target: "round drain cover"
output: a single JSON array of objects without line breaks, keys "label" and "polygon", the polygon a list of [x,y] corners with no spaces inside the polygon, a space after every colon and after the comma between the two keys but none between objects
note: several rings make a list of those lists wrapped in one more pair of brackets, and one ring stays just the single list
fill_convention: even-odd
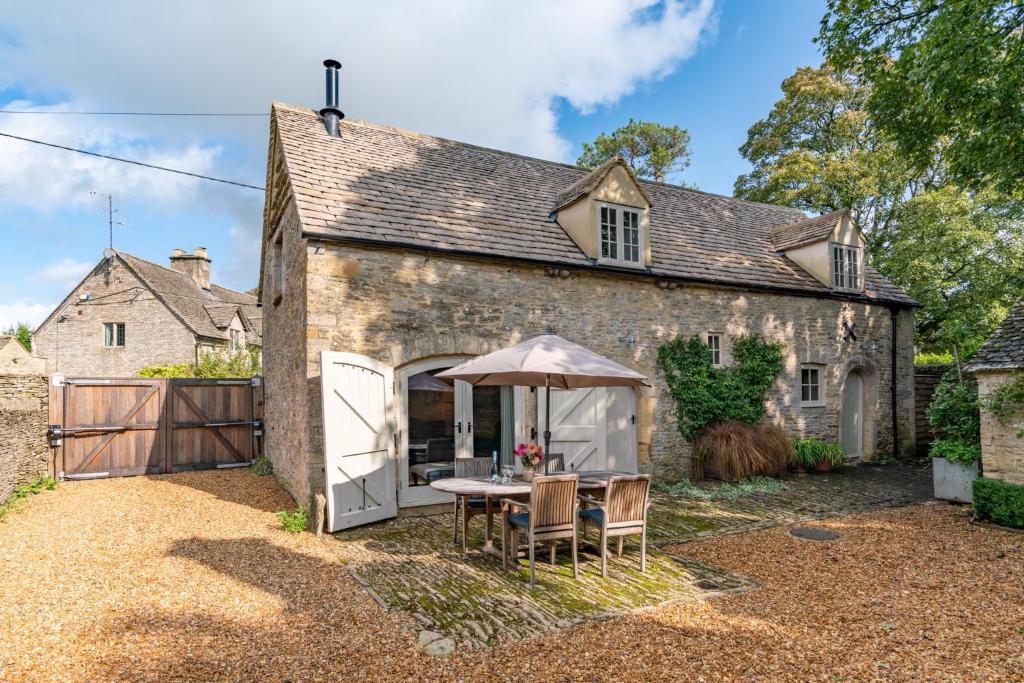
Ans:
[{"label": "round drain cover", "polygon": [[839,539],[839,534],[833,531],[817,527],[800,527],[790,530],[791,535],[802,539],[819,541],[834,540]]}]

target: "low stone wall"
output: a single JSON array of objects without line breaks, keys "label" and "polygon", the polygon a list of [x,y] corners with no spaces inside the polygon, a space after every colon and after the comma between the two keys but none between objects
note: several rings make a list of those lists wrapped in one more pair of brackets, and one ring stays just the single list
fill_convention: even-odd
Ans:
[{"label": "low stone wall", "polygon": [[[981,418],[982,465],[985,477],[1007,481],[1016,484],[1024,485],[1024,438],[1016,436],[1024,427],[1024,411],[1012,418],[1007,425],[1003,425],[986,411],[982,409]],[[1000,385],[1013,379],[1014,372],[977,372],[979,396],[983,399]]]},{"label": "low stone wall", "polygon": [[44,375],[0,375],[0,504],[6,501],[10,494],[16,487],[46,474],[48,451],[46,432],[48,417],[48,381]]}]

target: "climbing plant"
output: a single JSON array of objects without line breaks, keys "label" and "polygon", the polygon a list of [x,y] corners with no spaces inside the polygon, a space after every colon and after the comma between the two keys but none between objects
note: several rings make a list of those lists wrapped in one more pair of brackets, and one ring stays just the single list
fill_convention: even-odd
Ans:
[{"label": "climbing plant", "polygon": [[[983,401],[983,406],[1003,427],[1009,427],[1013,419],[1019,416],[1024,408],[1024,374],[1018,374],[1008,382],[1002,384],[987,395]],[[1018,438],[1024,438],[1024,428],[1017,433]]]},{"label": "climbing plant", "polygon": [[738,338],[733,345],[733,365],[725,367],[714,367],[711,352],[700,338],[678,336],[660,347],[658,353],[659,363],[666,375],[668,387],[673,398],[680,431],[687,440],[691,441],[708,425],[734,420],[752,424],[759,424],[764,419],[767,394],[782,367],[784,343],[769,342],[759,335],[748,335]]}]

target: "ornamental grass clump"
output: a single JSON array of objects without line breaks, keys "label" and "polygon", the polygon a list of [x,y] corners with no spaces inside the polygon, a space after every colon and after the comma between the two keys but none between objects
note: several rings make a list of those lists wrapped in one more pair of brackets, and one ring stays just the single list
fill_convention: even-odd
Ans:
[{"label": "ornamental grass clump", "polygon": [[758,476],[777,476],[785,472],[792,457],[792,443],[779,427],[771,424],[752,425],[737,421],[729,421],[706,427],[698,436],[694,444],[694,459],[693,464],[694,478],[698,480],[711,476],[725,481],[734,482]]},{"label": "ornamental grass clump", "polygon": [[841,446],[837,444],[811,438],[809,439],[797,439],[794,443],[793,465],[798,469],[812,469],[822,464],[827,464],[831,466],[843,464],[846,458],[845,452]]}]

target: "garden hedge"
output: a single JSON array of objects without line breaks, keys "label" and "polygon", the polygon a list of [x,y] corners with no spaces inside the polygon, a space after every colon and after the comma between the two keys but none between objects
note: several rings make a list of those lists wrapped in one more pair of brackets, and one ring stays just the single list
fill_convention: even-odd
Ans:
[{"label": "garden hedge", "polygon": [[973,492],[973,508],[976,518],[1009,527],[1024,529],[1024,486],[995,479],[979,478],[974,481]]}]

